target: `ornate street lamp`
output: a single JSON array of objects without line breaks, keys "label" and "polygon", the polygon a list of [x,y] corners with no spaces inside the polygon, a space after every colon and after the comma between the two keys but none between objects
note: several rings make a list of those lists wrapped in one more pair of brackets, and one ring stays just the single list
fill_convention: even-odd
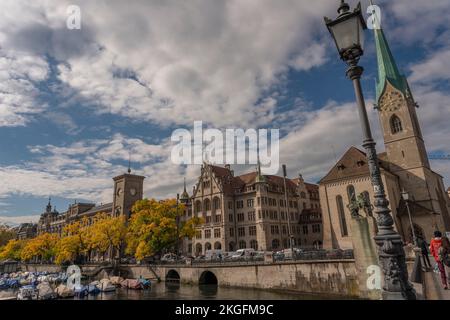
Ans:
[{"label": "ornate street lamp", "polygon": [[334,20],[325,17],[325,22],[335,42],[341,58],[349,67],[346,74],[353,82],[361,125],[364,137],[363,146],[366,151],[370,175],[374,193],[374,211],[377,216],[378,233],[374,238],[375,242],[379,248],[378,252],[379,260],[384,276],[383,289],[383,299],[390,300],[416,299],[415,291],[408,280],[408,275],[403,244],[401,237],[393,228],[394,221],[390,214],[389,203],[386,198],[374,141],[372,135],[360,82],[361,76],[364,70],[358,63],[360,58],[363,54],[364,31],[367,27],[361,12],[360,2],[352,13],[348,4],[342,0],[338,10],[339,16]]}]

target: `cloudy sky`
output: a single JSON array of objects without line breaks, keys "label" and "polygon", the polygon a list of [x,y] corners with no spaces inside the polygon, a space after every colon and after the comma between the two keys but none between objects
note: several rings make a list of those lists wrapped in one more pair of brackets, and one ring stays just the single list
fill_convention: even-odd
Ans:
[{"label": "cloudy sky", "polygon": [[[319,180],[348,147],[361,145],[361,136],[351,83],[344,76],[345,66],[339,60],[323,22],[323,15],[335,17],[338,1],[318,0],[313,2],[304,0],[109,0],[97,1],[33,0],[1,0],[0,5],[0,221],[33,221],[43,209],[50,195],[59,212],[75,201],[110,202],[112,198],[112,177],[126,171],[130,152],[134,173],[146,175],[145,196],[158,198],[172,196],[181,189],[184,175],[191,186],[199,172],[199,166],[177,166],[170,163],[171,133],[178,128],[192,129],[194,121],[201,120],[210,128],[277,128],[281,129],[280,161],[287,164],[291,177],[301,172],[311,183]],[[450,154],[450,98],[448,93],[450,76],[450,7],[447,0],[407,0],[379,1],[382,12],[382,23],[400,68],[409,78],[414,95],[420,106],[418,112],[429,154]],[[376,137],[380,137],[376,111],[372,108],[376,70],[376,60],[372,33],[367,31],[367,51],[361,62],[366,69],[363,81],[369,111]],[[66,28],[67,9],[73,3],[81,8],[81,30],[70,30]],[[434,160],[431,166],[445,177],[446,185],[450,185],[450,161]],[[369,1],[363,1],[364,10]],[[384,148],[380,140],[379,151]]]}]

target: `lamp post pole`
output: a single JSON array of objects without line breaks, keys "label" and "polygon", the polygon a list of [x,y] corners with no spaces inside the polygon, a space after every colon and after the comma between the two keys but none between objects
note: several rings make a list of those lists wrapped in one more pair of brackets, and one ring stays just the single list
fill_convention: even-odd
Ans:
[{"label": "lamp post pole", "polygon": [[176,244],[176,253],[177,259],[178,261],[179,249],[179,219],[180,221],[179,212],[179,200],[180,196],[177,192],[176,207]]},{"label": "lamp post pole", "polygon": [[294,250],[293,237],[291,227],[290,216],[288,199],[287,186],[286,180],[287,174],[286,169],[286,165],[282,165],[283,169],[284,185],[284,190],[285,202],[287,217],[288,227],[288,231],[289,241],[292,258],[293,260],[294,258]]},{"label": "lamp post pole", "polygon": [[409,281],[402,238],[393,228],[394,221],[390,213],[389,202],[386,197],[374,141],[371,130],[364,99],[360,80],[364,70],[358,63],[363,53],[362,43],[363,31],[367,28],[362,14],[360,4],[352,13],[348,4],[342,0],[338,11],[339,15],[335,21],[325,18],[327,26],[335,41],[342,59],[346,62],[349,67],[346,73],[347,77],[352,81],[354,88],[361,127],[363,132],[363,146],[366,152],[371,181],[374,193],[374,211],[377,216],[378,233],[374,238],[375,242],[378,247],[378,258],[384,275],[383,292],[383,299],[390,300],[416,300],[415,291]]},{"label": "lamp post pole", "polygon": [[414,228],[414,226],[410,209],[409,204],[409,194],[404,190],[403,189],[402,195],[403,199],[405,202],[408,214],[411,230],[413,239],[413,243],[416,248],[417,246],[417,240]]}]

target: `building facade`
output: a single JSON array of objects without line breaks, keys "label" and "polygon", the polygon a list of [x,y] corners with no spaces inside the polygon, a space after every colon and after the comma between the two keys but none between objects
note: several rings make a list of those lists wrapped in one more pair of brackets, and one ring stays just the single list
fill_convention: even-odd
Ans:
[{"label": "building facade", "polygon": [[[190,197],[185,189],[180,199],[186,205],[185,220],[195,216],[203,218],[204,224],[197,228],[197,235],[193,239],[184,241],[183,249],[187,254],[196,255],[201,255],[212,249],[227,251],[234,251],[238,249],[251,248],[262,251],[269,250],[279,250],[290,247],[290,237],[296,247],[309,246],[321,247],[322,243],[321,234],[321,213],[318,186],[305,183],[301,175],[295,179],[286,179],[287,201],[285,197],[283,177],[267,175],[262,175],[259,168],[254,172],[236,176],[230,166],[220,167],[204,163],[201,168],[200,176]],[[301,219],[303,213],[306,218]]]},{"label": "building facade", "polygon": [[48,233],[57,233],[61,235],[65,226],[73,222],[86,218],[91,222],[94,216],[100,213],[119,215],[124,215],[128,218],[130,217],[132,205],[137,201],[143,199],[143,182],[145,177],[131,174],[130,169],[127,173],[113,178],[114,186],[113,202],[97,206],[92,203],[75,203],[70,205],[67,211],[60,213],[53,208],[49,199],[45,212],[41,215],[37,227],[37,234]]},{"label": "building facade", "polygon": [[[403,190],[409,194],[408,203],[412,217],[415,234],[429,240],[435,230],[450,231],[449,199],[445,191],[442,176],[431,169],[416,111],[418,107],[414,99],[406,78],[400,74],[383,31],[383,29],[375,30],[378,65],[378,81],[376,89],[376,104],[384,140],[385,152],[378,154],[382,178],[395,222],[395,227],[406,242],[412,242],[412,230],[408,215],[408,207],[402,197]],[[351,204],[360,196],[373,204],[373,192],[365,153],[352,146],[320,182],[320,194],[324,218],[324,247],[329,248],[352,248],[352,235],[349,225],[352,214]],[[371,207],[367,205],[367,214],[371,215]]]}]

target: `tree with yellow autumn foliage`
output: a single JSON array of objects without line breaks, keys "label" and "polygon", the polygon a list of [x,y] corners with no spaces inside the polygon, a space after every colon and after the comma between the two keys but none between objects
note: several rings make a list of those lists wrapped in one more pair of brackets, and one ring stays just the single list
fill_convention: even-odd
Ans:
[{"label": "tree with yellow autumn foliage", "polygon": [[24,240],[19,240],[13,239],[8,241],[8,243],[4,246],[0,252],[0,261],[7,260],[17,260],[17,261],[21,260],[21,254],[22,250],[28,241]]},{"label": "tree with yellow autumn foliage", "polygon": [[126,237],[127,232],[126,221],[125,216],[113,216],[103,213],[101,213],[95,217],[94,222],[90,229],[90,235],[92,247],[94,249],[101,254],[105,255],[110,249],[113,254],[120,253]]},{"label": "tree with yellow autumn foliage", "polygon": [[194,218],[182,223],[177,223],[185,210],[184,205],[178,204],[175,199],[160,201],[144,199],[136,202],[132,209],[132,215],[129,222],[127,238],[127,254],[133,254],[139,261],[146,257],[160,253],[164,250],[172,249],[182,237],[193,237],[195,234],[195,227],[203,222],[201,218]]},{"label": "tree with yellow autumn foliage", "polygon": [[88,218],[84,217],[83,219],[73,222],[66,226],[63,230],[62,236],[58,243],[56,250],[56,262],[60,264],[67,261],[72,262],[81,262],[80,260],[87,256],[92,247],[90,240],[90,229],[89,222]]},{"label": "tree with yellow autumn foliage", "polygon": [[42,262],[50,262],[55,255],[57,244],[60,238],[55,234],[45,233],[27,241],[20,254],[21,260],[26,262],[34,260]]}]

